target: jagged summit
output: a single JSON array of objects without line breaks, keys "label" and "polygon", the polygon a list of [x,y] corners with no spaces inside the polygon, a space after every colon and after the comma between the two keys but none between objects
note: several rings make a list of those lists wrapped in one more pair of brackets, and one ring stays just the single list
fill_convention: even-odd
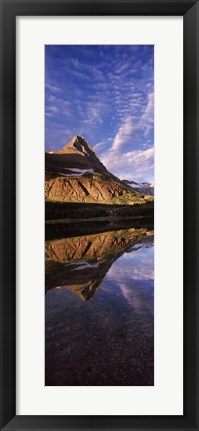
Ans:
[{"label": "jagged summit", "polygon": [[107,170],[95,153],[91,146],[82,136],[75,135],[71,141],[59,150],[47,152],[45,158],[46,156],[46,162],[45,166],[47,171],[53,173],[57,172],[60,175],[69,176],[82,175],[86,172],[93,175],[95,173],[111,175]]},{"label": "jagged summit", "polygon": [[61,149],[57,151],[53,151],[46,153],[45,158],[46,184],[46,199],[61,202],[75,202],[98,203],[128,204],[141,203],[145,203],[144,195],[142,195],[116,177],[110,172],[106,168],[101,162],[88,142],[81,136],[75,135],[71,141]]},{"label": "jagged summit", "polygon": [[84,156],[91,157],[91,158],[99,160],[96,155],[94,151],[87,141],[86,142],[85,138],[81,136],[75,135],[69,143],[65,145],[62,149],[58,150],[57,153],[62,154],[80,154]]}]

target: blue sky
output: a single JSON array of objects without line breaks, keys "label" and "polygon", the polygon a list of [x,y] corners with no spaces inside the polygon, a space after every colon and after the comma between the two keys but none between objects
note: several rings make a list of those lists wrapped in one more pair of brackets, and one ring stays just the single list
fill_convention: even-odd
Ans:
[{"label": "blue sky", "polygon": [[81,135],[91,144],[97,155],[109,170],[120,178],[138,181],[154,181],[154,47],[150,45],[78,45],[74,46],[66,45],[46,45],[45,50],[45,72],[46,98],[45,112],[46,116],[45,131],[46,150],[52,150],[59,149],[71,140],[74,135]]}]

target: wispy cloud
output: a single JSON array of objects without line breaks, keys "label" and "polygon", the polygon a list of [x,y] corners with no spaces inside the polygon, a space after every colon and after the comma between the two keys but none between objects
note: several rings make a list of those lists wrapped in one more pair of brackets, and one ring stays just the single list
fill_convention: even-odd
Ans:
[{"label": "wispy cloud", "polygon": [[[147,179],[153,177],[152,158],[146,160],[146,151],[153,147],[154,110],[153,103],[154,99],[153,92],[153,46],[97,46],[93,45],[65,46],[46,46],[46,147],[51,149],[53,145],[59,149],[63,144],[65,130],[66,134],[65,144],[69,132],[83,135],[99,153],[99,157],[106,161],[107,167],[120,177],[126,172],[126,176],[133,178]],[[138,159],[142,161],[138,167]]]},{"label": "wispy cloud", "polygon": [[145,178],[153,173],[154,163],[154,146],[145,150],[135,150],[125,153],[120,153],[111,149],[102,157],[102,161],[107,168],[107,169],[112,171],[116,175],[123,179],[137,179],[137,180]]},{"label": "wispy cloud", "polygon": [[130,143],[129,140],[131,140],[133,131],[137,129],[136,128],[137,126],[133,123],[133,119],[131,116],[127,116],[121,126],[120,126],[118,131],[115,137],[113,142],[112,149],[113,151],[118,150],[120,150],[125,145]]},{"label": "wispy cloud", "polygon": [[141,116],[140,123],[141,127],[145,128],[144,129],[144,136],[148,136],[151,130],[153,130],[154,124],[154,95],[155,94],[152,93],[148,94],[148,99],[147,104],[144,111],[143,115]]},{"label": "wispy cloud", "polygon": [[59,87],[49,83],[46,81],[45,86],[46,86],[46,90],[48,90],[53,93],[58,93],[60,92],[60,88]]}]

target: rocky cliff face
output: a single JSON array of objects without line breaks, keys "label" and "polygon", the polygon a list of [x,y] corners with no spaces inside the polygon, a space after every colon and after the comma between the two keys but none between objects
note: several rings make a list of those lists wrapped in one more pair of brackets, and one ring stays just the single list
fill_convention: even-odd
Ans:
[{"label": "rocky cliff face", "polygon": [[126,204],[143,203],[147,201],[143,194],[138,193],[135,191],[131,191],[124,187],[119,181],[115,181],[107,176],[107,178],[98,174],[94,174],[89,178],[87,178],[86,174],[79,177],[67,177],[57,176],[50,178],[46,181],[46,189],[45,187],[46,198],[56,201],[70,202],[103,203],[121,203]]},{"label": "rocky cliff face", "polygon": [[68,202],[108,203],[109,204],[125,204],[144,203],[149,199],[143,193],[139,193],[110,173],[100,161],[91,147],[83,137],[75,136],[71,142],[58,151],[46,153],[46,160],[45,164],[46,170],[46,178],[45,193],[46,199],[53,201]]},{"label": "rocky cliff face", "polygon": [[97,258],[99,260],[104,259],[108,255],[118,253],[131,243],[133,242],[147,237],[148,233],[147,229],[143,228],[138,229],[132,228],[130,229],[111,232],[107,232],[96,234],[55,240],[46,242],[45,250],[46,254],[46,258],[59,262],[65,263],[70,261],[77,262],[83,259],[89,261]]}]

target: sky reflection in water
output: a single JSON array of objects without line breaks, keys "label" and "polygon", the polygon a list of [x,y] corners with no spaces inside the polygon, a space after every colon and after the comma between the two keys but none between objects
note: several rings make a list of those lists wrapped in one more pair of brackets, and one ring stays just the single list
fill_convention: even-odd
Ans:
[{"label": "sky reflection in water", "polygon": [[[47,291],[46,298],[46,385],[153,385],[154,371],[153,359],[154,353],[154,326],[153,315],[154,301],[153,297],[154,279],[154,261],[153,236],[134,243],[129,243],[125,251],[119,250],[119,253],[107,254],[99,261],[95,258],[91,261],[71,262],[54,267],[50,270],[53,275],[53,288]],[[79,294],[79,287],[84,281],[84,277],[91,288],[95,282],[94,294],[86,297]],[[55,289],[56,272],[59,277],[59,283]],[[104,279],[100,279],[99,274],[103,274]],[[70,290],[75,286],[76,290]],[[61,267],[63,272],[59,273]],[[62,277],[63,281],[60,287]]]}]

